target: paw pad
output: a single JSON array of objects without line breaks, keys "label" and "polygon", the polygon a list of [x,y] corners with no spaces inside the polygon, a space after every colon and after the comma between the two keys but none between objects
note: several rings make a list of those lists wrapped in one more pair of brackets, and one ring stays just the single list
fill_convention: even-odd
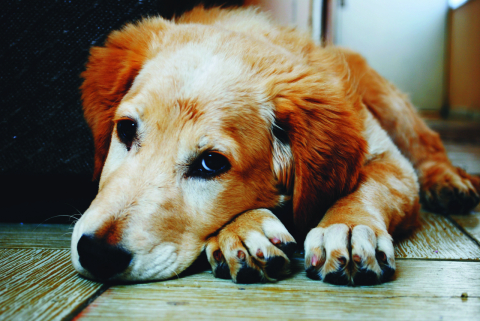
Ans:
[{"label": "paw pad", "polygon": [[307,267],[306,274],[308,278],[315,280],[321,280],[320,274],[318,272],[315,267],[316,266],[312,266],[308,268]]},{"label": "paw pad", "polygon": [[218,278],[225,279],[230,279],[231,277],[228,265],[224,262],[221,262],[221,263],[217,265],[214,271],[214,276]]},{"label": "paw pad", "polygon": [[273,256],[275,257],[268,258],[267,261],[265,269],[267,274],[268,275],[273,278],[278,278],[284,268],[286,262],[285,258],[284,258],[280,256]]},{"label": "paw pad", "polygon": [[370,285],[377,284],[378,282],[378,278],[376,273],[372,271],[365,268],[360,268],[357,272],[354,277],[354,284],[357,285]]},{"label": "paw pad", "polygon": [[382,269],[381,282],[385,282],[389,280],[394,275],[395,271],[395,269],[388,265],[385,265],[381,267]]},{"label": "paw pad", "polygon": [[349,284],[349,280],[348,276],[343,272],[345,271],[337,271],[335,272],[327,273],[324,279],[325,282],[330,283],[336,285],[345,285]]},{"label": "paw pad", "polygon": [[262,276],[259,271],[245,264],[240,268],[240,269],[237,274],[236,279],[236,283],[246,284],[257,283],[261,282],[262,280]]}]

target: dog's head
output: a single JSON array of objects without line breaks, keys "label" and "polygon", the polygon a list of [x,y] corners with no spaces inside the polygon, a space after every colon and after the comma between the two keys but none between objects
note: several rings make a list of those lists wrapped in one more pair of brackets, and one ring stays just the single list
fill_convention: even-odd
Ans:
[{"label": "dog's head", "polygon": [[194,25],[176,25],[158,18],[146,20],[111,34],[104,47],[93,48],[83,78],[82,93],[85,117],[92,130],[95,144],[95,177],[100,177],[99,193],[90,207],[76,224],[72,238],[72,260],[77,271],[90,278],[132,281],[166,279],[182,271],[199,256],[207,239],[235,217],[245,211],[257,208],[275,208],[292,199],[296,225],[301,231],[321,215],[336,198],[353,188],[365,145],[359,140],[361,128],[353,110],[353,104],[345,99],[345,89],[338,77],[321,70],[315,70],[305,62],[305,58],[268,42],[210,26]]}]

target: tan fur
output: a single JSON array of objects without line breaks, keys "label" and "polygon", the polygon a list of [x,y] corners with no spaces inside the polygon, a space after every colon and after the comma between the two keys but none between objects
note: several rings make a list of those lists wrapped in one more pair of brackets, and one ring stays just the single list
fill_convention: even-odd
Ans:
[{"label": "tan fur", "polygon": [[[452,167],[437,135],[427,128],[406,98],[370,68],[360,56],[343,49],[318,47],[306,36],[292,29],[274,25],[267,16],[252,9],[204,9],[199,7],[172,22],[157,18],[150,18],[111,33],[104,46],[92,48],[81,88],[85,117],[92,130],[95,143],[95,178],[100,178],[99,194],[76,225],[72,239],[72,260],[76,269],[86,277],[95,277],[79,263],[77,244],[82,235],[92,235],[114,246],[122,246],[134,255],[128,269],[112,278],[131,281],[164,279],[184,271],[205,248],[214,269],[218,264],[214,258],[221,250],[234,280],[239,270],[238,249],[246,252],[245,260],[267,279],[276,279],[268,275],[261,256],[273,253],[289,262],[279,246],[267,246],[268,241],[294,242],[290,235],[269,211],[292,203],[293,212],[283,219],[289,230],[301,239],[318,224],[321,236],[332,225],[346,225],[346,232],[360,226],[373,230],[383,251],[390,251],[390,235],[414,225],[419,207],[417,177],[411,164],[419,170],[422,188],[450,184],[475,192],[467,174]],[[196,158],[210,150],[225,156],[231,164],[230,170],[212,179],[188,178],[188,170]],[[115,125],[126,119],[137,121],[137,139],[129,150],[120,142]],[[307,268],[314,252],[332,270],[340,267],[335,260],[324,260],[315,239],[310,238],[306,252]],[[351,260],[342,248],[326,254],[331,259],[346,254],[347,266]],[[247,251],[257,243],[260,257]],[[364,261],[373,267],[375,258],[365,257]]]}]

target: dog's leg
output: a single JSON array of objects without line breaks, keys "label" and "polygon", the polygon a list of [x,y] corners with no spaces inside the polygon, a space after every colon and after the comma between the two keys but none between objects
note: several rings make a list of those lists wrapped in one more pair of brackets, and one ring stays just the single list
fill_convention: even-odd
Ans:
[{"label": "dog's leg", "polygon": [[231,279],[237,283],[251,283],[269,281],[273,281],[289,273],[290,259],[297,247],[294,239],[279,220],[267,209],[255,209],[242,214],[212,237],[208,241],[206,247],[206,253],[215,277]]},{"label": "dog's leg", "polygon": [[480,183],[480,177],[469,175],[464,170],[454,167],[449,160],[444,147],[438,134],[430,129],[419,116],[407,97],[368,66],[361,56],[345,51],[345,57],[351,70],[352,78],[358,80],[358,90],[363,96],[363,101],[405,156],[412,162],[418,173],[421,189],[421,195],[422,203],[433,211],[442,213],[455,212],[468,212],[479,203]]},{"label": "dog's leg", "polygon": [[366,163],[362,169],[359,185],[354,192],[340,199],[329,209],[316,228],[309,232],[305,241],[305,265],[308,276],[315,279],[321,279],[329,283],[362,285],[375,284],[388,280],[395,270],[394,249],[391,235],[416,223],[419,206],[418,187],[417,178],[410,162],[404,158],[375,120],[369,115],[367,122],[366,136],[369,144],[369,155]]}]

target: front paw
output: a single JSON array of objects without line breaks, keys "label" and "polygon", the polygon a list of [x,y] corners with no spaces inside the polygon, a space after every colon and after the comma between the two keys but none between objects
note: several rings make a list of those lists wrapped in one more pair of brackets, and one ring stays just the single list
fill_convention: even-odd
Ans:
[{"label": "front paw", "polygon": [[206,253],[214,275],[218,278],[232,279],[236,283],[253,283],[269,281],[274,281],[289,273],[290,259],[296,249],[296,242],[280,221],[269,211],[263,209],[248,211],[241,215],[215,235],[209,239],[206,248]]},{"label": "front paw", "polygon": [[372,285],[387,281],[394,274],[395,268],[394,250],[392,240],[386,231],[381,235],[376,235],[372,229],[365,225],[360,225],[350,228],[344,224],[335,224],[324,228],[317,227],[310,231],[305,241],[305,266],[308,277],[321,280],[325,282],[340,285]]}]

